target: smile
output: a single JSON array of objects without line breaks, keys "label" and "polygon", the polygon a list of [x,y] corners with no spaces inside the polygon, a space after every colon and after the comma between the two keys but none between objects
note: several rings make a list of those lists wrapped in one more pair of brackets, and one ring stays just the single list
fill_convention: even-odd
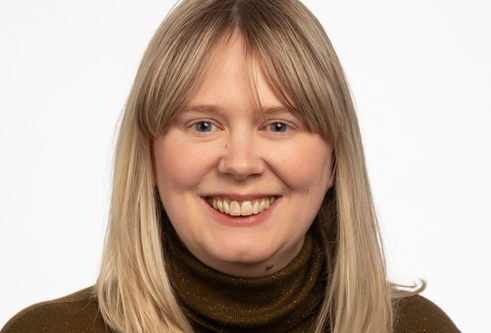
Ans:
[{"label": "smile", "polygon": [[258,214],[266,210],[273,204],[276,199],[275,197],[270,197],[249,201],[239,201],[219,198],[213,197],[209,197],[207,200],[209,205],[221,213],[233,216],[249,216],[254,214]]}]

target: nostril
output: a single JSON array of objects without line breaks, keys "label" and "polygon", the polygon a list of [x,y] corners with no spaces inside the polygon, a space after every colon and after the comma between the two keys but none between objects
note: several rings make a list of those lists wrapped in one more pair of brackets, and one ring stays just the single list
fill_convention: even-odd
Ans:
[{"label": "nostril", "polygon": [[233,176],[237,180],[243,181],[249,178],[250,176],[262,174],[264,171],[264,163],[261,157],[259,157],[257,153],[250,151],[243,151],[238,153],[227,153],[220,161],[218,165],[218,171],[223,174],[227,174]]}]

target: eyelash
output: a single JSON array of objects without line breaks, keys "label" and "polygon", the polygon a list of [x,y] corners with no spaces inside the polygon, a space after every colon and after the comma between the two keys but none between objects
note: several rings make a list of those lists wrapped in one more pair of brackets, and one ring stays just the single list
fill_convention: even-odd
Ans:
[{"label": "eyelash", "polygon": [[[281,133],[279,134],[285,133],[292,129],[292,126],[285,122],[281,121],[274,121],[266,124],[263,129],[267,130],[273,133]],[[198,133],[208,133],[212,131],[218,127],[212,122],[206,120],[202,120],[191,124],[189,127],[194,131]]]}]

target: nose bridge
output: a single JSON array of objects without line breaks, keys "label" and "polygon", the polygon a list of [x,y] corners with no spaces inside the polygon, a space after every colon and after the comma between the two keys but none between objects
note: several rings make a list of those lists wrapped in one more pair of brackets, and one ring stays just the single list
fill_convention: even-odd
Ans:
[{"label": "nose bridge", "polygon": [[219,164],[219,170],[221,173],[233,175],[236,179],[243,180],[252,175],[256,175],[261,174],[264,170],[264,162],[261,157],[261,151],[259,150],[258,139],[247,127],[245,128],[239,128],[229,132],[225,148],[225,152]]}]

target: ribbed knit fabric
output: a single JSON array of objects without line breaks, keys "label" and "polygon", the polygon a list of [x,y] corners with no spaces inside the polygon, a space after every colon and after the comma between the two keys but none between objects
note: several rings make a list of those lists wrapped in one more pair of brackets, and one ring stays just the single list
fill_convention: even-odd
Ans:
[{"label": "ribbed knit fabric", "polygon": [[184,311],[196,332],[266,332],[270,333],[279,332],[312,332],[315,324],[316,314],[322,300],[325,281],[321,280],[323,265],[323,257],[320,243],[308,234],[300,252],[292,262],[279,271],[267,276],[255,278],[243,278],[228,275],[215,270],[203,264],[193,256],[183,247],[178,245],[173,247],[169,269],[172,284],[175,289]]}]

